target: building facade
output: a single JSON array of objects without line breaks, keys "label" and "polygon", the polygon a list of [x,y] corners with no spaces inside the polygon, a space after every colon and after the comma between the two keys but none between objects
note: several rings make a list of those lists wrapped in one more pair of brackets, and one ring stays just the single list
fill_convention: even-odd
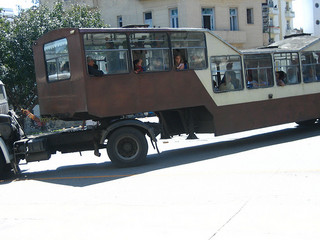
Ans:
[{"label": "building facade", "polygon": [[[240,49],[257,47],[267,44],[263,34],[262,9],[262,5],[266,0],[253,1],[251,0],[120,0],[63,0],[66,6],[73,3],[86,4],[101,11],[103,20],[112,27],[122,27],[128,25],[138,25],[145,24],[151,27],[170,27],[175,28],[179,27],[198,28],[207,28],[213,31],[229,43]],[[40,4],[44,4],[51,6],[57,0],[40,0]]]},{"label": "building facade", "polygon": [[295,17],[295,13],[293,10],[293,1],[295,0],[268,0],[267,3],[266,8],[268,12],[268,27],[266,33],[268,33],[269,42],[273,42],[281,40],[287,35],[290,35],[295,33],[293,26],[293,20]]}]

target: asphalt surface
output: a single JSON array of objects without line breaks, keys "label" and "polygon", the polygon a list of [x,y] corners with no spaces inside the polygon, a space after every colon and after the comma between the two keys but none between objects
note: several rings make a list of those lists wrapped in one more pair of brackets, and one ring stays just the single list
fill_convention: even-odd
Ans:
[{"label": "asphalt surface", "polygon": [[21,165],[22,175],[0,183],[0,239],[78,239],[175,239],[216,240],[242,239],[269,240],[320,239],[320,126],[309,128],[297,128],[295,124],[288,124],[270,128],[219,137],[203,134],[196,140],[185,140],[186,136],[178,136],[172,139],[159,141],[160,155],[150,148],[146,164],[140,167],[120,169],[114,167],[103,150],[101,158],[94,157],[93,152],[54,155],[51,160]]}]

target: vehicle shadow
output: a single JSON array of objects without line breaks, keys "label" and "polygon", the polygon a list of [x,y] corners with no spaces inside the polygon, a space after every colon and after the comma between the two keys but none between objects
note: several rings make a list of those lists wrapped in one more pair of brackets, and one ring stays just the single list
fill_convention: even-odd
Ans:
[{"label": "vehicle shadow", "polygon": [[8,182],[23,180],[36,180],[56,184],[67,185],[75,187],[83,187],[91,185],[110,181],[167,168],[206,160],[219,157],[247,151],[258,148],[294,141],[308,138],[320,135],[320,123],[311,127],[299,127],[280,130],[233,140],[207,144],[179,149],[165,151],[160,154],[154,154],[148,155],[147,160],[145,165],[137,167],[125,168],[116,168],[109,162],[94,164],[84,164],[60,167],[55,170],[42,171],[38,172],[24,173]]}]

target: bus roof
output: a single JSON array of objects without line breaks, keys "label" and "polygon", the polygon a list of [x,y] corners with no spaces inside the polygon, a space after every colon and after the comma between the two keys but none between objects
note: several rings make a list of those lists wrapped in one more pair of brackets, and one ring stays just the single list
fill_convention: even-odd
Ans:
[{"label": "bus roof", "polygon": [[[320,38],[314,36],[305,35],[301,36],[291,37],[271,44],[265,47],[264,47],[253,49],[242,50],[242,53],[247,54],[271,53],[274,52],[299,52],[305,50],[311,46],[317,44],[319,44],[320,40]],[[320,46],[319,49],[320,51]]]}]

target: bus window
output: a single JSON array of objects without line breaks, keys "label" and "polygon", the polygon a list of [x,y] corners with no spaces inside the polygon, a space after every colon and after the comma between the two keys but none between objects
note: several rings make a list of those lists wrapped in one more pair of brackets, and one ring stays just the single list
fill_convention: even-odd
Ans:
[{"label": "bus window", "polygon": [[44,50],[46,65],[47,78],[49,82],[50,82],[69,79],[70,77],[69,60],[69,56],[67,43],[67,39],[62,39],[58,40],[45,44],[44,46]]},{"label": "bus window", "polygon": [[113,74],[128,73],[129,70],[128,65],[128,50],[126,34],[122,33],[92,33],[88,34],[84,34],[84,44],[86,57],[94,60],[96,65],[94,66],[105,74]]},{"label": "bus window", "polygon": [[300,75],[299,66],[298,53],[275,53],[274,56],[274,63],[275,71],[278,72],[283,71],[285,76],[284,81],[285,84],[295,84],[300,83]]},{"label": "bus window", "polygon": [[303,76],[303,80],[305,83],[317,81],[320,81],[320,67],[319,58],[320,52],[304,52],[301,54],[302,70]]},{"label": "bus window", "polygon": [[211,72],[213,84],[213,88],[215,92],[235,90],[243,89],[242,72],[241,60],[240,56],[234,55],[228,56],[221,56],[211,57],[210,60]]},{"label": "bus window", "polygon": [[261,88],[270,87],[274,85],[273,74],[272,70],[273,68],[272,64],[271,55],[269,54],[251,54],[249,55],[245,55],[244,58],[245,67],[246,79],[247,88],[251,89],[254,88]]},{"label": "bus window", "polygon": [[130,43],[132,51],[132,57],[134,62],[141,61],[142,59],[142,67],[143,71],[149,72],[158,71],[165,71],[169,70],[169,50],[168,37],[167,33],[161,32],[156,33],[136,33],[130,34]]},{"label": "bus window", "polygon": [[203,69],[207,68],[206,54],[206,50],[205,37],[204,33],[198,32],[176,32],[171,34],[171,41],[173,52],[174,59],[177,55],[181,57],[185,65],[185,69]]}]

